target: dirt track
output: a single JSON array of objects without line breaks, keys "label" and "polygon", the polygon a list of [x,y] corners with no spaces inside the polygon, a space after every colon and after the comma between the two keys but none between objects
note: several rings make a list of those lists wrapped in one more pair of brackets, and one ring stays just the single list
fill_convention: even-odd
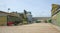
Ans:
[{"label": "dirt track", "polygon": [[35,23],[33,24],[26,25],[18,26],[7,26],[9,27],[5,26],[1,26],[0,29],[0,33],[60,33],[59,30],[55,29],[50,23]]}]

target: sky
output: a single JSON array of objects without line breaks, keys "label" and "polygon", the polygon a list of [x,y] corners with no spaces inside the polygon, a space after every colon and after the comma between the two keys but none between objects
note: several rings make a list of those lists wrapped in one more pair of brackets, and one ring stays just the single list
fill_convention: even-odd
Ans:
[{"label": "sky", "polygon": [[60,6],[60,0],[0,0],[0,10],[3,11],[8,12],[8,7],[9,9],[10,7],[10,11],[9,12],[16,12],[16,11],[20,13],[23,12],[24,9],[27,10],[27,11],[32,13],[33,17],[51,17],[51,14],[52,4],[59,4]]}]

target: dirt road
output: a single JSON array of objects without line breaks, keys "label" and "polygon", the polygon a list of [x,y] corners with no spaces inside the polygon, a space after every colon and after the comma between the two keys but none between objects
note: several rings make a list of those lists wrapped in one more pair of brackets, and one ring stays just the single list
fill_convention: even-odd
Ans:
[{"label": "dirt road", "polygon": [[33,24],[26,25],[18,26],[7,26],[9,27],[5,26],[1,26],[0,29],[0,33],[60,33],[60,31],[54,27],[53,28],[52,24],[48,23],[35,23]]}]

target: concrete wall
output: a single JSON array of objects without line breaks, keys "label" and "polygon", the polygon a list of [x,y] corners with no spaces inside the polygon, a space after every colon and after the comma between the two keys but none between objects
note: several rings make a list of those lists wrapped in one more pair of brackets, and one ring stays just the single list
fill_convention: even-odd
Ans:
[{"label": "concrete wall", "polygon": [[56,22],[57,14],[53,16],[52,17],[52,23],[56,25],[57,21]]},{"label": "concrete wall", "polygon": [[56,22],[57,20],[57,25],[60,26],[60,11],[58,14],[57,12],[57,17]]},{"label": "concrete wall", "polygon": [[59,12],[53,16],[52,17],[52,23],[58,26],[60,26],[60,12]]}]

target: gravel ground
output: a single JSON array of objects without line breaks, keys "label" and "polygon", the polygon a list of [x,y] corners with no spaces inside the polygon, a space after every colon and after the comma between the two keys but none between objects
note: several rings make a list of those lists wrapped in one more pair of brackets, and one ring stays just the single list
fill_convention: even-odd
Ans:
[{"label": "gravel ground", "polygon": [[0,33],[60,33],[60,31],[54,27],[53,28],[52,24],[48,23],[35,23],[33,24],[24,25],[16,26],[0,26]]}]

